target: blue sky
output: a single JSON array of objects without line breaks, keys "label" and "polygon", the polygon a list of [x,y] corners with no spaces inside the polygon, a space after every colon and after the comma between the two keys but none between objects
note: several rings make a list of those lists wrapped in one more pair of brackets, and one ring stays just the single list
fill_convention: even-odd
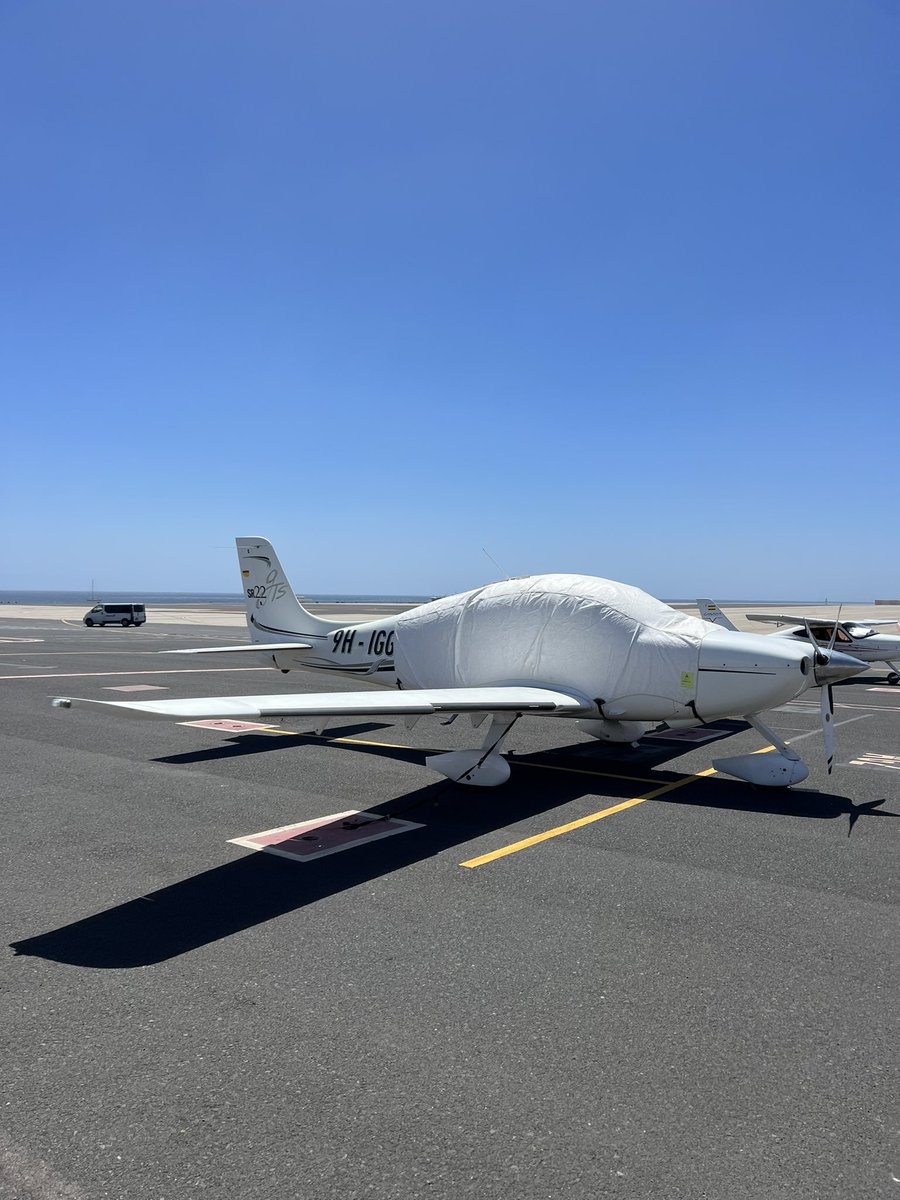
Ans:
[{"label": "blue sky", "polygon": [[447,593],[496,577],[482,546],[512,575],[558,569],[621,579],[665,597],[896,597],[900,386],[900,9],[888,0],[635,0],[629,3],[405,3],[70,3],[0,3],[0,209],[0,378],[5,402],[2,501],[9,544],[0,587],[237,591],[233,536],[259,533],[274,540],[294,585],[303,592]]}]

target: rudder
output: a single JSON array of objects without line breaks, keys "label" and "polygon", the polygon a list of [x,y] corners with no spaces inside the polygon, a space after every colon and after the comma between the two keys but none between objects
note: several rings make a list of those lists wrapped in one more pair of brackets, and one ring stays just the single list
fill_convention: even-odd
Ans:
[{"label": "rudder", "polygon": [[317,634],[322,635],[343,627],[340,623],[324,620],[308,612],[298,600],[270,542],[261,537],[239,537],[235,539],[249,626],[252,641],[271,642],[274,635],[295,638]]},{"label": "rudder", "polygon": [[736,631],[736,627],[713,600],[706,598],[698,598],[697,604],[700,615],[704,620],[721,627],[732,631]]}]

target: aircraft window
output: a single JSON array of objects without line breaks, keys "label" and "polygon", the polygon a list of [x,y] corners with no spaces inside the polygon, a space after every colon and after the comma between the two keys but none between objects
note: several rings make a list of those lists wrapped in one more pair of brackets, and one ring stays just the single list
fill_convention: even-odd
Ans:
[{"label": "aircraft window", "polygon": [[856,625],[848,625],[848,632],[856,639],[868,638],[875,635],[875,630],[868,627]]},{"label": "aircraft window", "polygon": [[[810,629],[816,642],[820,644],[830,645],[834,630],[834,625],[825,626],[811,625]],[[852,639],[843,628],[838,627],[835,643],[850,643]],[[793,631],[793,636],[804,639],[808,638],[807,631],[804,627]]]}]

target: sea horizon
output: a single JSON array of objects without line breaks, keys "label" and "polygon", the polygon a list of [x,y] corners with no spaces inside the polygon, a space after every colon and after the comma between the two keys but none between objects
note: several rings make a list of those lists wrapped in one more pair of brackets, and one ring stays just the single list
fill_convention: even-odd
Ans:
[{"label": "sea horizon", "polygon": [[[0,589],[0,604],[41,605],[91,605],[99,603],[138,603],[166,605],[188,604],[231,605],[243,606],[245,597],[240,593],[184,592],[145,592],[118,590],[103,591],[70,590],[30,589]],[[373,595],[328,593],[324,594],[305,594],[297,598],[312,603],[425,603],[434,597],[425,595]]]},{"label": "sea horizon", "polygon": [[[220,606],[243,606],[245,597],[240,593],[187,592],[146,592],[113,590],[101,593],[95,591],[93,595],[87,590],[23,589],[0,589],[0,604],[37,605],[91,605],[99,603],[141,603],[171,606],[180,604]],[[326,603],[347,604],[374,603],[397,604],[422,604],[438,598],[434,596],[405,594],[393,595],[325,593],[320,594],[309,593],[297,596],[302,601],[317,604]],[[893,601],[808,599],[727,599],[716,601],[722,607],[745,606],[774,606],[873,605],[877,603],[893,603]],[[675,598],[662,601],[669,604],[692,605],[696,603],[695,598]]]}]

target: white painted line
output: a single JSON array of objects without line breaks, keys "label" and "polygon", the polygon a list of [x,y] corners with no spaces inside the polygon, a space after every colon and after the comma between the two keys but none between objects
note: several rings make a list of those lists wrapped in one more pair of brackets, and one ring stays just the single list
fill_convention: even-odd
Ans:
[{"label": "white painted line", "polygon": [[869,692],[876,692],[900,695],[900,687],[894,686],[876,686],[865,689]]},{"label": "white painted line", "polygon": [[860,757],[849,761],[848,765],[900,771],[900,756],[870,752],[866,752]]},{"label": "white painted line", "polygon": [[13,669],[23,671],[25,671],[33,669],[33,664],[21,664],[10,662],[0,661],[0,666],[1,666],[7,669]]},{"label": "white painted line", "polygon": [[241,668],[210,668],[140,671],[121,671],[63,674],[46,674],[26,676],[0,676],[0,680],[23,679],[55,679],[127,676],[164,675],[206,673],[229,673],[263,671],[274,671],[273,667],[255,667]]},{"label": "white painted line", "polygon": [[113,685],[105,687],[103,690],[111,690],[121,692],[137,692],[157,690],[170,690],[162,685],[136,684],[131,685]]},{"label": "white painted line", "polygon": [[[821,733],[821,729],[817,729],[801,734],[795,738],[786,739],[788,745],[792,745],[798,741]],[[871,713],[867,713],[860,716],[848,718],[844,720],[832,723],[835,728],[864,719],[872,715]]]}]

